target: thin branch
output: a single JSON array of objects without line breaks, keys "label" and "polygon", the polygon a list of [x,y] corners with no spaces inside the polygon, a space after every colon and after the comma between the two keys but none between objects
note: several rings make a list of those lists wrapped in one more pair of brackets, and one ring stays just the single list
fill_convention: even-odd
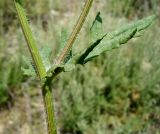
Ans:
[{"label": "thin branch", "polygon": [[[31,30],[27,21],[26,15],[23,7],[21,2],[23,1],[19,0],[14,0],[15,5],[17,12],[18,18],[20,22],[23,32],[24,35],[28,46],[34,62],[36,67],[37,74],[38,74],[41,81],[42,82],[44,77],[46,76],[46,71],[42,62],[42,60],[35,42],[33,38]],[[54,102],[52,92],[51,84],[51,80],[49,81],[45,81],[44,85],[42,87],[42,92],[46,114],[47,119],[46,119],[48,126],[48,134],[57,134],[57,132],[55,120],[54,106]]]},{"label": "thin branch", "polygon": [[24,9],[22,5],[22,1],[20,0],[14,0],[15,5],[18,17],[23,33],[27,43],[27,45],[31,54],[33,61],[36,67],[36,72],[41,80],[46,76],[46,72],[44,66],[42,62],[41,55],[40,57],[39,51],[36,45],[36,43],[34,39],[30,28],[28,23],[26,15]]},{"label": "thin branch", "polygon": [[93,2],[93,0],[86,0],[86,2],[83,9],[81,14],[73,30],[73,31],[70,36],[64,48],[57,59],[54,64],[61,64],[63,61],[67,53],[68,53],[76,39],[76,38],[78,35],[85,21],[90,9]]}]

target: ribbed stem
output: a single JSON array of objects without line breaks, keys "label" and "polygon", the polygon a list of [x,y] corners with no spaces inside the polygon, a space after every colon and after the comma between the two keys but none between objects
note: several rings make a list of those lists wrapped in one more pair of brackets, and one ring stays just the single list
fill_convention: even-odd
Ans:
[{"label": "ribbed stem", "polygon": [[74,29],[73,30],[73,31],[70,36],[65,46],[60,55],[55,62],[55,64],[61,64],[59,63],[63,62],[64,59],[66,55],[70,50],[72,46],[76,39],[76,38],[78,35],[85,21],[90,9],[93,2],[93,0],[86,0],[86,2],[83,9],[81,14],[76,24]]},{"label": "ribbed stem", "polygon": [[[39,77],[42,83],[44,84],[42,87],[42,92],[47,119],[48,129],[48,134],[57,134],[55,119],[54,104],[54,102],[51,87],[51,82],[56,75],[60,73],[61,72],[57,72],[52,78],[46,78],[47,80],[43,83],[43,81],[46,76],[46,71],[42,62],[42,60],[37,47],[30,28],[26,17],[25,11],[22,5],[22,0],[14,0],[15,5],[17,12],[18,18],[20,22],[23,33],[25,38],[33,60],[36,67],[36,70]],[[86,0],[83,10],[79,18],[71,35],[65,47],[62,52],[58,58],[58,61],[57,59],[56,64],[59,64],[64,60],[65,56],[68,52],[72,46],[74,42],[84,23],[89,11],[92,4],[93,0]]]},{"label": "ribbed stem", "polygon": [[37,74],[41,80],[45,77],[46,74],[44,65],[43,65],[41,57],[39,51],[37,47],[37,45],[33,37],[30,26],[29,26],[25,11],[23,7],[22,2],[21,0],[14,0],[15,5],[18,17],[21,27],[22,30],[28,47],[34,63],[36,68],[36,70],[35,70]]},{"label": "ribbed stem", "polygon": [[[29,49],[34,63],[36,67],[36,71],[42,83],[43,83],[43,80],[46,76],[46,72],[44,66],[42,62],[41,55],[40,57],[39,51],[36,45],[36,43],[32,35],[32,33],[27,20],[25,12],[23,7],[22,2],[21,0],[14,0],[15,5],[19,21],[25,38]],[[56,127],[54,111],[54,107],[53,104],[54,104],[51,87],[51,83],[52,79],[49,79],[48,81],[47,79],[42,87],[42,93],[44,102],[44,106],[46,111],[47,120],[48,128],[48,134],[57,134]]]},{"label": "ribbed stem", "polygon": [[49,85],[47,84],[43,86],[42,91],[43,98],[46,112],[47,119],[48,133],[49,134],[57,134],[56,124],[54,105],[52,90],[50,84]]}]

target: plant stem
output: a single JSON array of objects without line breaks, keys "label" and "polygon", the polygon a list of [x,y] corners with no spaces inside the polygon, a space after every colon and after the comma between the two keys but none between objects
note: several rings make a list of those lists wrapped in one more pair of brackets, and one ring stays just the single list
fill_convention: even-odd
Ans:
[{"label": "plant stem", "polygon": [[27,45],[31,54],[32,58],[36,68],[36,70],[35,70],[41,80],[45,77],[46,73],[44,66],[42,62],[41,55],[40,57],[39,51],[36,45],[36,43],[34,39],[30,28],[28,23],[26,15],[24,9],[22,5],[22,1],[20,0],[14,0],[15,5],[18,17],[23,33],[27,43]]},{"label": "plant stem", "polygon": [[61,64],[61,61],[62,63],[64,59],[67,53],[68,53],[76,39],[76,38],[78,35],[85,21],[90,9],[93,2],[93,0],[86,0],[86,2],[83,9],[81,14],[73,30],[73,31],[70,36],[64,48],[55,62],[55,64]]},{"label": "plant stem", "polygon": [[49,83],[45,84],[42,88],[42,93],[45,107],[47,118],[48,134],[57,134],[56,124],[55,117],[54,107],[53,98],[51,85],[52,84]]},{"label": "plant stem", "polygon": [[32,56],[33,61],[36,67],[36,71],[42,83],[44,82],[44,85],[42,87],[42,93],[44,102],[44,106],[46,111],[47,118],[48,130],[48,134],[57,134],[55,120],[54,105],[51,87],[51,81],[53,80],[48,79],[47,78],[45,82],[44,79],[46,76],[46,71],[42,62],[42,59],[39,53],[39,51],[37,47],[34,39],[32,35],[32,33],[27,20],[24,9],[22,5],[22,1],[20,0],[14,0],[15,5],[19,21],[25,38],[29,49]]}]

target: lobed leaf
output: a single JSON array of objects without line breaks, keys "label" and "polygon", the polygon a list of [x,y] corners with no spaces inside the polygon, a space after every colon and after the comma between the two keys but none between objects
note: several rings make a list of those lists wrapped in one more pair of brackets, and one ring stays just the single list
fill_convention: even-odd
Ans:
[{"label": "lobed leaf", "polygon": [[21,71],[22,70],[24,75],[31,76],[36,76],[36,72],[35,69],[34,64],[31,59],[28,58],[24,56],[22,57],[25,64],[26,64],[27,68],[21,67]]},{"label": "lobed leaf", "polygon": [[57,71],[58,73],[63,72],[68,72],[72,71],[75,67],[75,64],[69,64],[67,63],[63,65],[53,65],[47,72],[47,76],[50,77],[54,77],[52,76],[57,75]]},{"label": "lobed leaf", "polygon": [[49,70],[51,66],[50,57],[52,51],[51,48],[50,48],[45,45],[44,45],[40,51],[40,55],[42,59],[42,62],[44,66],[46,71],[48,71]]},{"label": "lobed leaf", "polygon": [[[40,55],[42,59],[42,62],[45,68],[46,72],[51,68],[51,65],[49,57],[50,57],[51,53],[51,49],[45,45],[45,47],[44,45],[40,51]],[[35,71],[36,73],[36,68],[34,63],[33,63],[32,59],[26,58],[28,57],[23,56],[23,60],[25,63],[27,67],[28,68],[21,67],[22,72],[23,70],[24,75],[30,76],[34,76],[36,75]]]},{"label": "lobed leaf", "polygon": [[103,22],[101,16],[100,17],[100,12],[98,12],[95,18],[95,20],[94,20],[90,29],[91,37],[91,42],[94,42],[99,39],[103,36],[102,23]]},{"label": "lobed leaf", "polygon": [[62,28],[61,33],[60,46],[60,50],[58,51],[61,51],[64,47],[67,41],[68,36],[69,34],[67,29],[66,28]]},{"label": "lobed leaf", "polygon": [[131,29],[136,28],[137,28],[137,32],[135,36],[138,34],[140,34],[140,32],[144,30],[150,26],[152,23],[154,19],[155,21],[156,16],[154,15],[147,17],[143,19],[133,22],[130,24],[122,26],[123,27],[119,29],[114,31],[114,32],[109,33],[106,37],[106,38],[110,39],[114,38],[114,37],[124,33]]},{"label": "lobed leaf", "polygon": [[96,57],[105,52],[117,48],[121,45],[126,43],[131,39],[140,35],[141,35],[141,31],[145,30],[145,29],[151,25],[153,21],[156,17],[155,15],[148,17],[144,19],[137,21],[121,28],[113,32],[109,33],[105,35],[99,39],[94,43],[87,48],[87,49],[76,55],[70,60],[70,63],[79,64],[84,64]]},{"label": "lobed leaf", "polygon": [[[61,33],[60,46],[58,54],[59,55],[64,48],[66,43],[68,39],[69,33],[67,29],[68,28],[62,28]],[[64,63],[68,62],[68,60],[72,58],[72,47],[70,50],[66,55],[64,61]]]},{"label": "lobed leaf", "polygon": [[83,63],[85,63],[98,56],[102,53],[106,51],[109,51],[113,49],[118,48],[121,44],[125,44],[126,43],[131,39],[133,38],[137,31],[136,27],[135,29],[128,30],[128,31],[120,35],[109,40],[106,38],[102,39],[100,43],[90,52],[84,60]]},{"label": "lobed leaf", "polygon": [[137,21],[121,28],[117,30],[110,33],[106,34],[102,36],[102,28],[101,30],[102,21],[100,15],[100,13],[98,13],[95,19],[91,28],[91,32],[92,40],[92,42],[95,37],[96,41],[89,46],[88,48],[76,55],[72,57],[72,53],[71,55],[65,63],[66,64],[60,65],[53,65],[47,72],[47,76],[48,78],[52,78],[53,77],[61,72],[65,72],[72,71],[75,67],[76,64],[84,64],[103,53],[119,47],[121,45],[126,43],[131,39],[135,37],[137,37],[141,35],[141,31],[142,31],[151,25],[151,24],[155,18],[155,16],[151,16],[147,18]]}]

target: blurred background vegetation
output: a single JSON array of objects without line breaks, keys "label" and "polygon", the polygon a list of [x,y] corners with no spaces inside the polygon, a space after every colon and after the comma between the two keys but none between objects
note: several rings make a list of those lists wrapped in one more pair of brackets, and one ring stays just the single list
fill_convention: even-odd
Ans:
[{"label": "blurred background vegetation", "polygon": [[[61,134],[160,134],[160,45],[159,37],[160,33],[160,21],[158,16],[157,21],[152,25],[142,37],[135,39],[118,49],[103,55],[98,58],[84,67],[80,66],[76,68],[73,72],[62,74],[58,77],[53,84],[53,90],[54,94],[58,128]],[[19,25],[17,19],[13,2],[8,0],[1,0],[0,3],[0,134],[44,134],[46,129],[45,119],[40,89],[36,79],[24,76],[21,71],[21,66],[26,66],[22,58],[28,55],[28,51]],[[70,33],[82,8],[84,1],[66,0],[26,0],[25,3],[26,12],[35,37],[40,47],[45,45],[50,46],[53,52],[50,60],[54,59],[59,48],[60,36],[62,28],[67,28],[69,34]],[[88,44],[89,40],[89,30],[96,13],[100,11],[103,18],[104,31],[110,31],[130,22],[154,13],[160,15],[160,0],[95,0],[92,10],[75,44],[75,51],[82,48]]]}]

